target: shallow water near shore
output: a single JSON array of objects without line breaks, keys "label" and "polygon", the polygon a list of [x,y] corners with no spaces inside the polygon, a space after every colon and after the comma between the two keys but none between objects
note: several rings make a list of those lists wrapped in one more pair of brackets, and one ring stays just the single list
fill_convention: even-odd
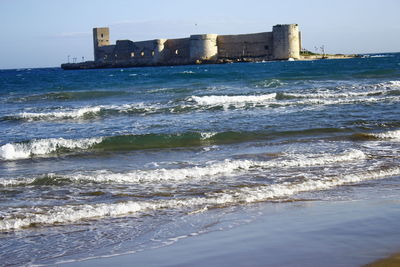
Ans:
[{"label": "shallow water near shore", "polygon": [[260,218],[257,208],[317,202],[366,201],[380,199],[382,192],[393,200],[399,197],[400,160],[398,152],[400,147],[400,54],[384,54],[377,57],[331,60],[257,63],[75,71],[63,71],[57,68],[45,69],[0,70],[0,260],[6,266],[31,265],[46,265],[106,256],[148,251],[218,230],[223,232],[234,227],[241,227]]}]

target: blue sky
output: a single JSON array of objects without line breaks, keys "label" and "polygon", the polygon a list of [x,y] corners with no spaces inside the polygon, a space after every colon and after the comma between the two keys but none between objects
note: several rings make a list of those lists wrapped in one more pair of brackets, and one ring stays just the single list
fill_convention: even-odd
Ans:
[{"label": "blue sky", "polygon": [[315,46],[325,45],[327,53],[354,53],[395,52],[400,51],[400,22],[399,18],[400,0],[282,0],[277,1],[263,0],[203,0],[199,1],[183,0],[154,0],[150,1],[132,0],[0,0],[0,23],[2,31],[0,45],[0,69],[32,67],[53,67],[67,61],[67,56],[76,57],[79,61],[83,57],[88,60],[93,59],[92,35],[91,31],[93,27],[110,27],[111,42],[120,39],[143,40],[162,38],[184,37],[197,33],[206,33],[229,34],[271,31],[273,25],[278,24],[298,23],[303,36],[303,47],[313,50]]}]

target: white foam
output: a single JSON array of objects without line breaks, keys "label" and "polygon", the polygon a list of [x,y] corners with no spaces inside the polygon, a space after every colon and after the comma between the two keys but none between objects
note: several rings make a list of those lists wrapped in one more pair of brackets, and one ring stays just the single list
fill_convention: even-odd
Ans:
[{"label": "white foam", "polygon": [[0,146],[0,158],[4,160],[9,160],[24,159],[29,158],[33,156],[40,155],[44,155],[55,152],[59,149],[63,148],[70,149],[87,149],[96,144],[101,142],[104,139],[100,137],[98,138],[74,139],[54,138],[33,140],[26,143],[10,143]]},{"label": "white foam", "polygon": [[277,105],[289,106],[296,105],[306,105],[310,107],[314,107],[330,105],[356,104],[359,103],[378,103],[384,101],[390,100],[391,101],[396,101],[400,100],[400,97],[394,97],[390,96],[392,97],[367,97],[343,98],[345,99],[337,98],[338,99],[333,98],[329,99],[319,98],[311,98],[302,100],[292,101],[291,100],[287,101],[276,102]]},{"label": "white foam", "polygon": [[85,107],[74,110],[70,110],[54,112],[41,113],[23,112],[16,115],[16,117],[17,117],[28,120],[47,119],[49,120],[54,119],[77,119],[82,118],[88,115],[93,114],[100,112],[102,107],[100,106],[96,106],[94,107]]},{"label": "white foam", "polygon": [[140,102],[142,103],[136,103],[119,105],[115,105],[103,106],[102,108],[105,110],[115,110],[121,113],[127,113],[133,110],[139,109],[144,111],[147,112],[155,112],[161,108],[163,107],[161,105],[155,104],[150,105]]},{"label": "white foam", "polygon": [[201,134],[200,132],[201,138],[201,140],[206,140],[211,138],[217,134],[217,132],[202,132]]},{"label": "white foam", "polygon": [[273,87],[277,87],[285,84],[281,81],[277,79],[268,79],[263,81],[262,81],[255,84],[255,87],[269,88]]},{"label": "white foam", "polygon": [[386,86],[384,85],[391,87],[400,87],[400,81],[398,80],[394,81],[390,81],[386,83],[380,84],[384,86]]},{"label": "white foam", "polygon": [[0,221],[0,231],[6,231],[18,229],[32,225],[42,225],[60,223],[64,224],[68,223],[72,223],[83,220],[122,216],[135,213],[163,209],[176,209],[189,208],[198,210],[201,209],[207,210],[207,207],[229,205],[233,205],[241,203],[251,203],[295,195],[301,192],[324,190],[347,184],[355,183],[367,180],[380,179],[388,177],[400,175],[400,168],[397,167],[389,169],[383,170],[382,169],[360,173],[318,179],[318,180],[307,179],[300,183],[291,183],[287,182],[279,184],[225,190],[221,192],[208,194],[204,197],[147,201],[131,201],[122,203],[83,205],[75,205],[57,206],[49,208],[41,207],[35,207],[25,211],[20,211],[16,218],[11,214],[3,214],[4,219]]},{"label": "white foam", "polygon": [[394,57],[392,55],[380,54],[376,55],[372,55],[368,56],[371,58],[375,58],[390,57]]},{"label": "white foam", "polygon": [[383,94],[385,92],[376,91],[370,92],[372,91],[366,91],[364,92],[348,92],[344,93],[334,92],[323,92],[305,93],[301,94],[297,93],[286,93],[283,95],[299,98],[314,98],[318,99],[333,98],[342,98],[359,97],[363,97],[368,96],[372,93],[381,93]]},{"label": "white foam", "polygon": [[381,179],[387,177],[400,175],[400,168],[396,167],[384,170],[380,169],[376,170],[353,174],[344,175],[333,177],[328,177],[320,179],[307,179],[301,183],[291,183],[285,182],[280,184],[276,184],[268,186],[261,186],[257,188],[243,188],[234,192],[238,202],[253,202],[264,201],[270,199],[289,196],[302,192],[309,191],[324,190],[347,184],[355,183],[367,180]]},{"label": "white foam", "polygon": [[[308,106],[311,108],[320,106],[349,104],[366,103],[376,103],[384,101],[400,101],[400,96],[388,96],[384,90],[376,91],[378,90],[368,90],[370,91],[358,92],[343,92],[339,93],[331,92],[319,92],[299,94],[297,93],[284,93],[284,96],[292,97],[295,99],[286,99],[276,100],[276,93],[266,95],[254,96],[214,96],[216,95],[208,96],[193,96],[187,99],[188,101],[192,101],[201,106],[215,106],[222,105],[226,111],[229,107],[240,108],[245,108],[249,104],[260,107],[264,106],[268,107],[272,105],[283,106],[290,106],[303,105]],[[390,89],[396,85],[385,84],[383,87]]]},{"label": "white foam", "polygon": [[[315,103],[320,104],[333,104],[361,102],[375,102],[389,99],[385,95],[392,90],[400,87],[400,81],[389,81],[381,83],[369,85],[351,86],[352,87],[344,86],[343,88],[339,87],[337,88],[341,90],[326,90],[320,89],[316,91],[311,92],[309,91],[305,91],[301,93],[295,93],[285,92],[284,95],[285,96],[302,99],[311,99],[311,102],[304,101],[300,100],[296,102],[298,103],[311,104]],[[393,95],[389,98],[393,100]],[[371,97],[373,96],[381,96],[379,97]],[[327,99],[327,101],[323,100]]]},{"label": "white foam", "polygon": [[203,96],[192,96],[187,100],[192,101],[193,101],[200,105],[218,105],[239,103],[243,103],[250,102],[257,103],[272,100],[276,98],[276,93],[271,93],[273,94],[261,95],[245,95],[229,96],[225,95],[217,96],[219,95]]},{"label": "white foam", "polygon": [[6,187],[11,186],[16,186],[30,184],[34,182],[35,180],[35,178],[10,178],[6,179],[2,178],[4,179],[0,179],[0,186]]},{"label": "white foam", "polygon": [[76,173],[65,178],[78,182],[113,183],[119,184],[152,183],[160,183],[171,182],[175,183],[193,181],[193,180],[208,181],[210,178],[214,180],[220,177],[227,177],[237,175],[245,172],[250,169],[271,168],[280,168],[303,167],[334,164],[334,163],[358,160],[362,160],[367,157],[361,150],[350,150],[340,154],[316,155],[302,156],[296,155],[291,159],[284,160],[280,159],[268,161],[240,160],[227,160],[211,163],[205,166],[197,166],[185,168],[169,169],[143,170],[139,170],[123,173],[114,173],[106,170],[102,170],[86,173]]},{"label": "white foam", "polygon": [[372,134],[375,137],[381,139],[392,139],[396,141],[400,141],[400,130],[392,130],[394,131],[390,131],[382,133]]},{"label": "white foam", "polygon": [[52,112],[43,112],[39,113],[31,112],[24,112],[14,115],[15,117],[30,121],[37,120],[46,120],[69,119],[82,119],[90,115],[93,116],[93,115],[98,116],[100,111],[115,111],[121,113],[127,113],[133,110],[138,109],[143,110],[143,112],[149,112],[147,113],[155,112],[163,107],[158,104],[153,104],[149,105],[144,103],[131,103],[133,104],[113,105],[104,105],[88,107],[84,107],[75,109],[67,110]]},{"label": "white foam", "polygon": [[[228,177],[242,174],[251,169],[283,168],[304,167],[327,165],[342,162],[347,162],[366,159],[366,155],[362,151],[352,149],[340,154],[299,155],[292,155],[292,158],[285,160],[279,159],[267,161],[241,160],[226,160],[218,162],[214,162],[204,166],[197,166],[184,168],[168,169],[142,170],[138,170],[122,173],[117,173],[106,170],[101,170],[90,172],[80,172],[69,175],[57,175],[57,177],[68,179],[71,181],[80,182],[106,183],[121,184],[150,183],[164,183],[168,182],[179,183],[184,183],[190,181],[208,181],[210,178],[214,180],[223,177]],[[0,179],[0,186],[15,186],[32,183],[34,178],[10,178],[8,179]],[[48,174],[50,177],[55,174]]]}]

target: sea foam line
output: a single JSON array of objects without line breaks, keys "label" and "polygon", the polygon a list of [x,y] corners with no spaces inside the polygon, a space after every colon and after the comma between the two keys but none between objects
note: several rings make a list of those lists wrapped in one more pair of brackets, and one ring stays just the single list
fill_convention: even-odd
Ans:
[{"label": "sea foam line", "polygon": [[272,94],[262,95],[243,95],[231,96],[225,95],[217,96],[219,95],[201,96],[192,96],[188,99],[189,101],[193,101],[200,105],[214,105],[227,104],[234,103],[255,102],[262,102],[274,99],[276,98],[276,93],[270,93]]},{"label": "sea foam line", "polygon": [[288,197],[303,192],[323,190],[331,189],[338,186],[355,183],[368,180],[380,179],[388,177],[400,175],[400,168],[396,167],[384,170],[380,169],[366,172],[344,175],[316,180],[308,179],[300,183],[292,183],[286,182],[281,184],[277,184],[248,188],[243,188],[232,190],[225,190],[219,193],[211,193],[202,198],[170,199],[166,200],[146,201],[130,201],[122,203],[84,205],[74,206],[70,205],[62,206],[56,206],[49,209],[40,207],[33,208],[33,212],[24,212],[24,218],[16,218],[11,215],[4,214],[2,220],[0,220],[0,231],[7,231],[19,229],[33,225],[44,225],[60,223],[62,224],[71,223],[83,220],[104,218],[105,217],[116,217],[145,212],[153,210],[168,209],[197,208],[204,207],[221,206],[236,205],[242,203],[251,203],[285,197]]},{"label": "sea foam line", "polygon": [[153,113],[164,108],[158,104],[149,104],[149,105],[142,103],[131,103],[133,104],[111,105],[104,105],[84,107],[79,108],[75,109],[67,109],[59,111],[51,112],[24,112],[8,117],[30,121],[41,120],[50,120],[69,119],[84,119],[90,117],[90,118],[101,115],[100,112],[110,112],[127,113],[131,112],[146,113]]},{"label": "sea foam line", "polygon": [[205,97],[191,97],[188,101],[195,101],[198,107],[207,106],[222,106],[226,110],[230,108],[240,109],[241,108],[255,107],[273,107],[307,106],[314,107],[331,105],[335,105],[367,103],[376,103],[384,101],[400,101],[400,96],[385,96],[374,97],[370,96],[366,97],[360,96],[349,97],[351,94],[343,94],[344,98],[340,98],[340,95],[335,97],[333,93],[332,96],[315,95],[309,94],[295,94],[285,93],[281,96],[284,98],[285,96],[293,99],[281,99],[267,98],[263,100],[261,99],[254,99],[254,102],[250,99],[239,101],[241,96],[237,96],[237,99],[229,99],[224,100],[224,97],[219,97],[215,100],[213,96]]},{"label": "sea foam line", "polygon": [[382,91],[375,91],[371,92],[367,91],[368,92],[346,92],[348,93],[340,92],[323,92],[305,93],[301,94],[299,93],[283,93],[283,97],[284,96],[299,98],[313,98],[317,99],[336,98],[343,98],[358,97],[362,97],[369,96],[372,94],[383,94],[386,92]]},{"label": "sea foam line", "polygon": [[87,149],[96,144],[100,143],[104,138],[98,137],[99,138],[73,139],[55,138],[32,140],[25,143],[10,143],[0,146],[0,158],[4,160],[8,160],[25,159],[29,158],[33,156],[50,154],[55,152],[60,149]]},{"label": "sea foam line", "polygon": [[377,138],[382,139],[389,139],[397,141],[400,141],[400,130],[392,130],[394,131],[389,131],[381,133],[369,134],[370,135]]},{"label": "sea foam line", "polygon": [[96,106],[94,107],[85,107],[74,110],[70,110],[54,112],[46,112],[39,113],[27,112],[23,112],[16,115],[14,116],[21,119],[29,120],[52,119],[76,119],[83,118],[86,116],[90,115],[95,114],[101,111],[102,107],[100,106]]},{"label": "sea foam line", "polygon": [[[67,179],[72,182],[81,183],[107,183],[124,184],[147,183],[161,183],[165,182],[182,183],[195,180],[206,181],[210,179],[214,180],[218,178],[239,175],[251,169],[283,168],[316,166],[334,164],[334,163],[360,160],[364,160],[366,157],[365,153],[359,150],[352,149],[339,154],[302,155],[291,159],[283,160],[258,161],[250,160],[231,160],[227,159],[223,161],[211,163],[205,166],[197,166],[185,168],[173,169],[139,170],[123,173],[116,173],[105,170],[101,170],[88,173],[75,173],[72,175],[57,175],[49,174],[49,178],[54,177],[54,179]],[[0,185],[5,186],[12,186],[25,185],[35,183],[35,178],[29,178],[19,179],[17,178],[1,179]]]}]

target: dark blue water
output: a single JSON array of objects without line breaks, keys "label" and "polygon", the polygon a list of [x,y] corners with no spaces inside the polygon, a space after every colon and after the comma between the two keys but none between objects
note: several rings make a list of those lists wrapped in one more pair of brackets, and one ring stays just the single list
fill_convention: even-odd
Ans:
[{"label": "dark blue water", "polygon": [[[170,244],[178,237],[196,235],[207,232],[212,224],[218,229],[241,220],[241,209],[253,203],[266,202],[355,199],[371,197],[379,191],[379,187],[399,182],[400,106],[400,54],[385,54],[352,59],[212,65],[66,71],[59,69],[34,69],[0,70],[0,257],[3,265],[44,264],[145,250]],[[201,220],[165,230],[166,223],[200,213],[204,215]],[[361,185],[367,188],[367,194],[356,194],[345,185]],[[229,210],[229,221],[222,222]],[[207,216],[211,209],[214,216]]]}]

